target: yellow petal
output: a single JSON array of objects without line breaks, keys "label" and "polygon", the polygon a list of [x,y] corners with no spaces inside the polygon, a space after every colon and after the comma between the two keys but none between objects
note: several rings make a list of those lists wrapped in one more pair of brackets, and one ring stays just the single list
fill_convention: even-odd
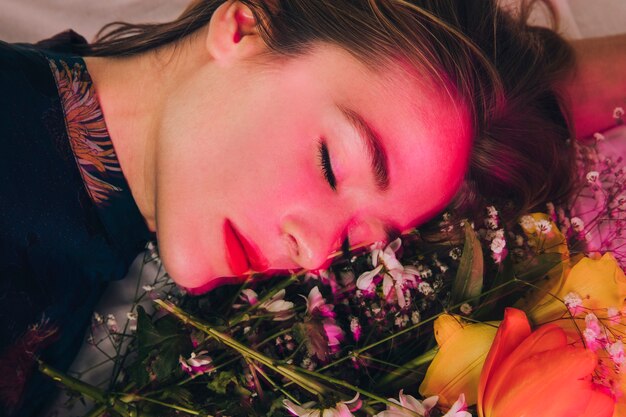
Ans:
[{"label": "yellow petal", "polygon": [[566,307],[561,300],[569,293],[573,292],[579,295],[583,301],[583,305],[586,309],[597,310],[605,309],[612,307],[624,310],[624,299],[626,295],[626,277],[612,254],[607,253],[599,259],[583,258],[563,277],[561,285],[552,294],[548,294],[534,306],[525,306],[530,318],[536,323],[544,323],[568,316]]},{"label": "yellow petal", "polygon": [[437,343],[441,347],[445,342],[451,338],[454,333],[460,330],[464,327],[460,317],[458,316],[447,314],[443,314],[435,320],[434,325],[434,332]]},{"label": "yellow petal", "polygon": [[544,221],[548,221],[552,229],[547,233],[539,232],[532,222],[528,227],[528,222],[519,222],[527,236],[529,244],[533,245],[537,254],[546,253],[559,253],[563,262],[556,265],[546,273],[547,279],[541,283],[541,288],[528,291],[523,300],[516,304],[516,307],[526,311],[530,311],[530,307],[534,307],[545,303],[553,298],[548,294],[555,294],[561,287],[563,282],[569,271],[570,256],[566,239],[548,215],[543,213],[533,213],[527,216],[532,218],[534,222]]},{"label": "yellow petal", "polygon": [[588,308],[593,309],[599,309],[611,307],[615,307],[621,310],[626,296],[626,276],[611,253],[606,253],[599,260],[595,260],[588,258],[584,258],[573,267],[564,285],[558,294],[563,296],[570,292],[577,292],[583,299],[583,305]]},{"label": "yellow petal", "polygon": [[535,222],[544,221],[550,222],[551,230],[546,233],[540,231],[535,227],[525,227],[525,223],[521,223],[523,229],[529,239],[535,246],[538,251],[545,253],[560,253],[564,255],[564,259],[569,257],[569,252],[566,239],[556,225],[551,219],[549,215],[542,213],[533,213],[529,215]]},{"label": "yellow petal", "polygon": [[[468,406],[476,403],[480,374],[486,357],[495,336],[499,322],[477,323],[463,323],[456,318],[450,316],[442,319],[437,327],[441,332],[441,337],[444,341],[431,364],[419,389],[420,394],[426,397],[434,395],[439,395],[439,404],[444,407],[450,407],[458,398],[460,394],[464,394]],[[462,324],[460,328],[454,323]]]}]

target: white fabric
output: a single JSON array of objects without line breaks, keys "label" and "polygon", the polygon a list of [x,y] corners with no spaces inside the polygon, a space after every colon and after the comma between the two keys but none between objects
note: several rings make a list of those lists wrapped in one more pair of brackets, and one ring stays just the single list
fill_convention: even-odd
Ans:
[{"label": "white fabric", "polygon": [[105,1],[73,0],[0,0],[0,39],[9,42],[33,42],[43,39],[70,28],[82,35],[90,42],[101,27],[110,22],[120,20],[136,23],[142,23],[166,21],[176,18],[190,1],[186,0],[109,0]]},{"label": "white fabric", "polygon": [[[102,2],[83,0],[0,0],[0,39],[9,42],[32,42],[48,37],[70,27],[90,40],[103,25],[112,21],[121,20],[137,23],[163,21],[175,18],[191,0],[109,0]],[[562,32],[570,39],[604,36],[626,32],[626,0],[552,0],[557,7],[561,18]],[[501,0],[502,3],[515,3],[520,0]],[[544,21],[539,16],[537,21]]]}]

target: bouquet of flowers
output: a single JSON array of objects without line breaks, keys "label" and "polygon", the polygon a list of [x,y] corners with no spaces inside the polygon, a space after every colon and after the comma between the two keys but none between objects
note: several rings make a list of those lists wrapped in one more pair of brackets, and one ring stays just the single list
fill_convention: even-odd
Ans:
[{"label": "bouquet of flowers", "polygon": [[[143,287],[136,299],[153,298],[157,310],[150,314],[135,303],[123,329],[110,317],[95,316],[92,337],[103,329],[116,346],[112,376],[105,388],[92,385],[40,363],[40,370],[66,386],[78,398],[90,398],[94,404],[89,416],[276,416],[339,417],[371,415],[381,417],[428,416],[462,417],[539,416],[626,416],[623,334],[626,321],[624,259],[619,250],[603,254],[587,250],[588,235],[626,217],[626,198],[622,197],[624,173],[618,162],[599,158],[593,144],[581,148],[580,162],[590,174],[580,196],[586,198],[602,193],[602,213],[586,223],[567,209],[548,205],[545,213],[532,213],[521,217],[518,224],[508,228],[501,223],[498,207],[488,206],[481,221],[457,220],[445,213],[438,221],[438,239],[431,239],[416,229],[387,244],[379,243],[338,255],[328,269],[260,279],[253,277],[241,285],[224,286],[200,297],[189,297],[167,280]],[[144,263],[158,263],[158,248],[151,243]],[[611,230],[621,237],[621,223]]]}]

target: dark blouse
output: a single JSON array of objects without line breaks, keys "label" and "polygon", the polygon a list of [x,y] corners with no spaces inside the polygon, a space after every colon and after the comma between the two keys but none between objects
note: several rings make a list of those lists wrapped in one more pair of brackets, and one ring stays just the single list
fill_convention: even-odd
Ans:
[{"label": "dark blouse", "polygon": [[68,368],[81,345],[95,305],[109,281],[123,278],[134,259],[154,236],[148,229],[133,199],[112,145],[94,87],[84,61],[72,48],[86,41],[73,31],[66,31],[50,39],[34,44],[10,44],[0,41],[0,416],[38,416],[56,393],[55,385],[35,369],[32,352],[52,366],[64,370]]}]

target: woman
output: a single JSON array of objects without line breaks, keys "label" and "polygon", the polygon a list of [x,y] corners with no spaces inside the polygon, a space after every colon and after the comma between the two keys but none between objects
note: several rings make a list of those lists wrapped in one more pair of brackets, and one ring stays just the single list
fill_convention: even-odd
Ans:
[{"label": "woman", "polygon": [[[178,284],[194,292],[203,292],[255,272],[321,267],[343,241],[355,245],[377,241],[426,221],[448,206],[461,215],[470,215],[487,201],[513,201],[507,216],[513,222],[519,213],[567,198],[572,187],[572,151],[568,141],[574,134],[569,108],[563,104],[557,83],[570,73],[574,60],[573,49],[552,31],[525,26],[527,10],[517,19],[497,9],[493,1],[383,2],[222,1],[194,1],[176,21],[160,25],[117,28],[90,46],[71,32],[36,45],[1,45],[2,88],[11,92],[2,99],[3,146],[13,151],[1,156],[3,175],[19,182],[3,184],[0,206],[2,292],[6,298],[1,315],[3,332],[0,365],[3,375],[2,400],[13,415],[36,415],[51,390],[37,374],[31,378],[33,351],[54,367],[67,368],[79,345],[92,309],[107,281],[121,278],[143,242],[156,236],[164,266]],[[42,193],[50,200],[42,211]]]}]

